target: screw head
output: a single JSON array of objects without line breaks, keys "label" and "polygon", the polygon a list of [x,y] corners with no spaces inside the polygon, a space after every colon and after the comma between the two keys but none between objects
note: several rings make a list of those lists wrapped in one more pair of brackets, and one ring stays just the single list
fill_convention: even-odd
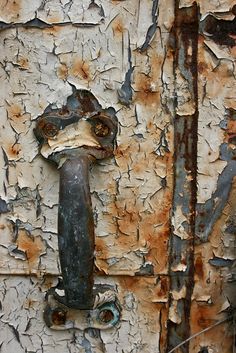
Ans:
[{"label": "screw head", "polygon": [[100,137],[104,137],[108,135],[110,131],[109,127],[107,125],[100,121],[98,121],[94,127],[94,132],[96,136]]},{"label": "screw head", "polygon": [[98,317],[100,321],[100,322],[104,323],[108,323],[112,321],[114,319],[114,315],[112,311],[108,309],[104,309],[102,310],[101,310],[98,316]]},{"label": "screw head", "polygon": [[53,323],[53,324],[58,325],[64,325],[66,321],[66,315],[67,315],[66,311],[65,311],[61,308],[56,308],[52,311],[51,315],[51,319]]},{"label": "screw head", "polygon": [[58,127],[54,124],[49,122],[45,124],[43,128],[43,134],[48,138],[52,138],[56,136],[58,132]]}]

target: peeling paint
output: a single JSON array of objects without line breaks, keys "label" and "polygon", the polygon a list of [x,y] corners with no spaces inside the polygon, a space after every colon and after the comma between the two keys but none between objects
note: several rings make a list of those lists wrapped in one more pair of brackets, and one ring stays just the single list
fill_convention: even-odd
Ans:
[{"label": "peeling paint", "polygon": [[[141,353],[176,351],[183,353],[228,353],[233,351],[235,292],[235,209],[236,176],[235,161],[235,101],[235,3],[231,0],[206,1],[180,0],[113,1],[81,0],[0,1],[1,12],[0,17],[0,71],[3,87],[0,93],[1,133],[0,168],[0,272],[2,276],[0,287],[1,328],[0,345],[2,352],[56,352],[94,352]],[[117,294],[122,307],[122,317],[115,329],[104,331],[90,329],[54,332],[46,327],[43,321],[44,295],[57,281],[60,271],[57,244],[58,172],[40,157],[33,133],[36,118],[49,106],[53,109],[61,109],[75,88],[90,91],[104,108],[112,107],[116,110],[119,122],[118,138],[114,158],[94,165],[90,178],[96,238],[95,265],[95,283],[111,286]],[[51,148],[58,149],[56,140],[51,139]],[[75,131],[70,130],[72,141]]]}]

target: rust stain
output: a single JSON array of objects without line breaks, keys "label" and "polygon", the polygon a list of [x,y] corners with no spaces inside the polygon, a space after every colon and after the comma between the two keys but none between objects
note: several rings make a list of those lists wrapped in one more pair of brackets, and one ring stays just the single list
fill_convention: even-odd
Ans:
[{"label": "rust stain", "polygon": [[162,277],[160,280],[160,288],[157,293],[158,297],[163,297],[167,298],[168,297],[169,285],[169,279],[166,277]]},{"label": "rust stain", "polygon": [[[215,353],[214,347],[219,352],[232,352],[232,341],[230,336],[230,332],[232,329],[232,323],[226,323],[216,326],[210,330],[201,334],[190,342],[190,352],[200,352],[199,347],[203,346],[203,342],[206,342],[208,346],[212,348]],[[213,325],[217,322],[224,318],[224,315],[217,315],[216,308],[215,310],[214,305],[210,306],[202,305],[197,305],[197,303],[193,302],[192,305],[191,331],[192,335],[193,334],[197,333]]]},{"label": "rust stain", "polygon": [[236,144],[236,120],[234,120],[229,117],[228,121],[227,122],[227,128],[225,132],[225,135],[224,142],[230,143],[234,145]]},{"label": "rust stain", "polygon": [[102,237],[96,237],[95,240],[95,252],[97,257],[99,257],[99,259],[107,259],[109,255],[108,250],[106,246],[106,244]]},{"label": "rust stain", "polygon": [[168,304],[163,304],[160,309],[161,319],[160,326],[161,330],[160,335],[160,352],[164,352],[163,353],[167,351],[167,336],[166,323],[168,319]]},{"label": "rust stain", "polygon": [[31,267],[36,264],[39,260],[40,255],[45,251],[45,246],[41,238],[39,237],[33,237],[29,236],[27,232],[24,230],[19,230],[19,232],[16,243],[18,247],[18,249],[24,251],[26,254],[29,265],[29,267]]},{"label": "rust stain", "polygon": [[53,26],[48,28],[44,28],[42,29],[43,33],[51,35],[53,35],[53,36],[57,34],[61,31],[63,30],[63,26],[57,25],[53,25]]},{"label": "rust stain", "polygon": [[3,230],[7,227],[3,224],[0,224],[0,229]]},{"label": "rust stain", "polygon": [[20,57],[17,62],[17,63],[21,69],[26,70],[29,68],[29,63],[28,58]]},{"label": "rust stain", "polygon": [[204,270],[203,265],[202,254],[197,254],[199,255],[195,256],[195,262],[194,266],[195,270],[195,273],[201,280],[204,276]]},{"label": "rust stain", "polygon": [[148,65],[149,69],[149,73],[147,74],[142,73],[138,67],[135,69],[134,82],[133,86],[135,93],[134,97],[135,101],[140,103],[146,107],[158,106],[160,103],[160,89],[158,85],[160,81],[162,73],[162,65],[164,59],[162,55],[158,54],[154,50],[150,48],[149,53],[149,60]]},{"label": "rust stain", "polygon": [[61,64],[57,69],[57,75],[60,79],[65,80],[67,79],[68,75],[68,68],[65,64]]},{"label": "rust stain", "polygon": [[45,276],[44,278],[43,285],[45,289],[46,290],[51,288],[52,286],[53,288],[54,283],[53,278],[48,276]]},{"label": "rust stain", "polygon": [[193,334],[212,325],[217,321],[218,321],[217,317],[217,313],[216,306],[214,305],[210,306],[210,305],[203,304],[199,304],[195,302],[192,302],[191,313],[192,318],[191,322],[191,326],[192,332]]},{"label": "rust stain", "polygon": [[136,75],[135,84],[135,91],[134,102],[138,102],[147,107],[154,105],[156,106],[161,103],[160,102],[160,92],[158,91],[157,90],[155,86],[156,84],[155,80],[153,78],[141,73],[141,74]]},{"label": "rust stain", "polygon": [[19,17],[21,8],[21,0],[7,0],[9,1],[4,0],[0,0],[0,3],[1,15],[5,17],[6,15],[7,17],[10,15],[11,20],[15,20]]},{"label": "rust stain", "polygon": [[61,17],[54,15],[50,15],[52,16],[47,17],[47,21],[50,23],[60,23],[62,21]]},{"label": "rust stain", "polygon": [[72,67],[70,70],[70,72],[73,76],[78,77],[79,77],[85,80],[89,80],[90,78],[90,71],[89,64],[81,59],[79,58],[75,58],[73,62]]},{"label": "rust stain", "polygon": [[9,144],[7,148],[6,147],[6,152],[8,156],[9,159],[14,159],[19,157],[21,150],[21,145],[18,143],[14,143],[16,144]]},{"label": "rust stain", "polygon": [[13,120],[17,120],[22,117],[23,113],[22,108],[19,104],[14,104],[12,105],[7,108],[8,116],[9,118]]},{"label": "rust stain", "polygon": [[113,32],[114,37],[121,38],[124,31],[124,27],[123,22],[120,18],[116,18],[113,22],[112,26]]}]

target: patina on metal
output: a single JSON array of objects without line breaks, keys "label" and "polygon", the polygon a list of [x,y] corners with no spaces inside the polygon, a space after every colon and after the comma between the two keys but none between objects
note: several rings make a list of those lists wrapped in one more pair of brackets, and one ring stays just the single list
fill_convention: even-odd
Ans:
[{"label": "patina on metal", "polygon": [[[169,298],[170,314],[172,311],[178,313],[174,316],[169,318],[167,329],[168,329],[168,351],[172,351],[176,346],[186,340],[190,335],[190,324],[189,320],[191,305],[191,299],[194,283],[194,256],[195,234],[196,199],[197,193],[197,167],[198,113],[197,67],[198,20],[199,14],[199,10],[196,2],[190,7],[179,8],[178,0],[175,5],[175,23],[173,35],[173,48],[175,67],[175,86],[176,91],[175,104],[174,136],[175,156],[173,208],[172,215],[172,232],[170,240],[170,265],[169,272],[171,288]],[[178,85],[180,81],[182,86],[187,87],[185,94],[190,99],[185,99],[178,91]],[[189,352],[189,344],[187,341],[178,352],[185,353]],[[178,229],[178,212],[184,220],[181,232]]]},{"label": "patina on metal", "polygon": [[88,90],[77,90],[67,99],[67,105],[59,109],[48,108],[37,120],[37,125],[35,129],[35,134],[40,144],[40,152],[47,159],[53,162],[58,166],[60,173],[59,206],[58,215],[58,239],[59,253],[65,296],[56,298],[69,308],[82,309],[92,309],[94,305],[93,277],[94,263],[94,223],[89,184],[89,169],[91,164],[97,160],[112,156],[117,129],[117,121],[113,107],[103,110],[95,97]]}]

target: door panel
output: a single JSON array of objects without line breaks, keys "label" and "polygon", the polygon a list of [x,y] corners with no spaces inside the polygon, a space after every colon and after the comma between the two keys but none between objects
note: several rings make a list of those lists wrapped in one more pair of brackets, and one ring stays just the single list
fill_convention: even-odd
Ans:
[{"label": "door panel", "polygon": [[[235,153],[236,119],[235,90],[235,8],[231,0],[194,2],[189,0],[143,1],[126,0],[96,1],[11,1],[1,1],[0,28],[0,72],[2,87],[0,91],[1,134],[0,167],[0,272],[1,276],[0,293],[1,315],[0,352],[78,352],[155,353],[159,352],[226,353],[233,351],[233,322],[235,302]],[[93,329],[60,331],[48,329],[43,318],[47,291],[57,284],[60,273],[57,240],[57,225],[59,172],[40,156],[37,142],[33,132],[36,118],[50,105],[61,108],[75,88],[91,91],[103,108],[115,107],[119,125],[114,157],[97,163],[90,172],[90,184],[95,224],[96,243],[95,260],[95,283],[110,286],[115,292],[121,306],[121,320],[114,328],[106,330]],[[72,316],[80,317],[78,311],[73,311]]]}]

